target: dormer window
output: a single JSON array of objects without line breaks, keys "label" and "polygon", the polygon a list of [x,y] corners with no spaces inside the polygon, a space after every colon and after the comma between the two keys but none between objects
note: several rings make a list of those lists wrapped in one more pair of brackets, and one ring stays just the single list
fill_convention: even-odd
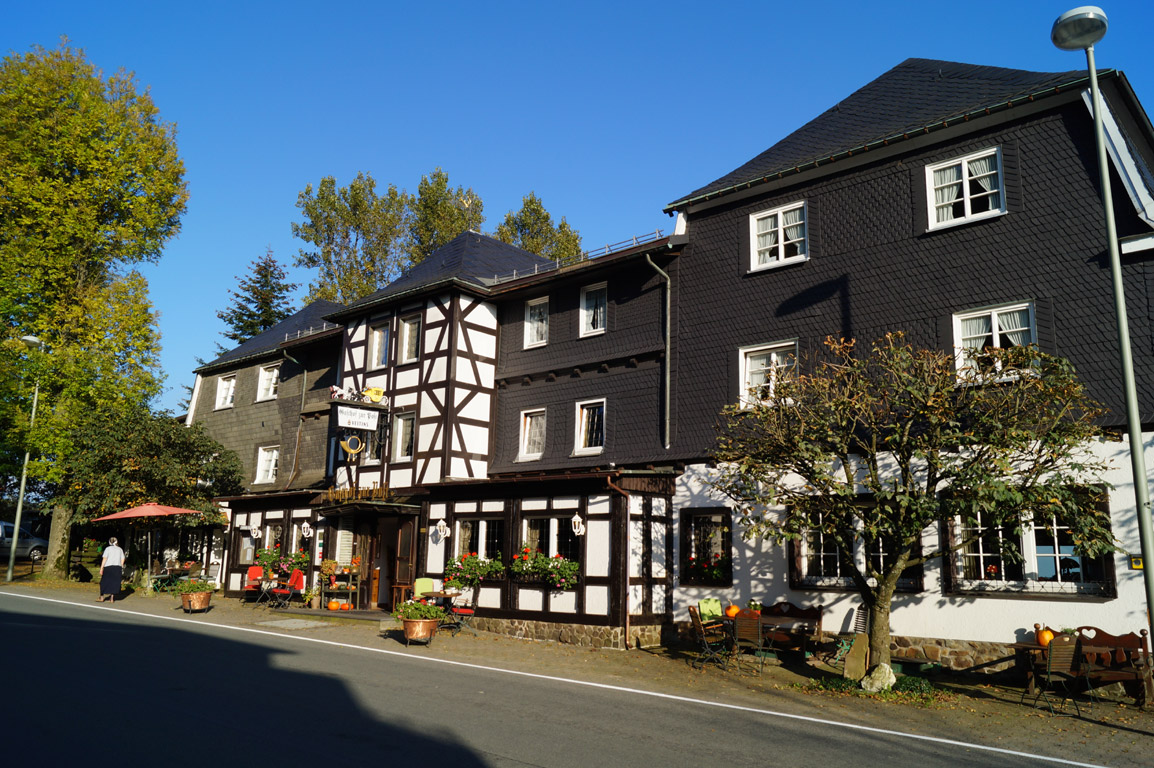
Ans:
[{"label": "dormer window", "polygon": [[753,214],[749,218],[751,250],[750,272],[808,260],[806,220],[806,203],[802,201]]}]

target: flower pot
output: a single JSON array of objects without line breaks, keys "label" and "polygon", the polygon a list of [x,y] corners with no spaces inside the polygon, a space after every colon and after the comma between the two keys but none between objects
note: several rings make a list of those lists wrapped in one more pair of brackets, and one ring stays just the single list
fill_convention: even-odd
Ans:
[{"label": "flower pot", "polygon": [[320,608],[321,604],[321,597],[318,595],[311,598],[309,604],[311,609],[316,610]]},{"label": "flower pot", "polygon": [[182,607],[185,613],[195,611],[204,611],[208,609],[212,593],[210,592],[196,592],[196,593],[181,594]]},{"label": "flower pot", "polygon": [[412,641],[422,642],[429,645],[436,633],[436,629],[440,623],[440,619],[403,619],[402,621],[406,647]]}]

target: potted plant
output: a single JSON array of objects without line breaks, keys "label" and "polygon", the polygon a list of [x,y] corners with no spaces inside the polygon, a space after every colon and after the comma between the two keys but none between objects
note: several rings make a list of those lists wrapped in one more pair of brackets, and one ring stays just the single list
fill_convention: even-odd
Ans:
[{"label": "potted plant", "polygon": [[558,554],[550,557],[539,551],[533,552],[526,546],[520,554],[514,556],[510,569],[519,581],[544,583],[554,590],[564,591],[572,589],[577,585],[580,566],[576,561],[570,560]]},{"label": "potted plant", "polygon": [[393,611],[394,618],[402,623],[406,646],[413,640],[430,644],[436,632],[437,627],[446,615],[444,608],[439,605],[417,600],[410,600],[395,607]]},{"label": "potted plant", "polygon": [[483,579],[500,578],[504,573],[505,569],[501,561],[501,556],[498,552],[493,559],[479,557],[477,552],[464,554],[448,563],[445,569],[444,583],[447,588],[462,589],[472,589],[477,587]]},{"label": "potted plant", "polygon": [[186,581],[177,581],[170,589],[172,594],[180,597],[184,612],[203,611],[208,609],[215,586],[212,582],[197,580],[188,580]]},{"label": "potted plant", "polygon": [[336,559],[323,559],[321,565],[320,570],[322,581],[327,579],[330,584],[335,584],[335,576],[338,566]]},{"label": "potted plant", "polygon": [[320,588],[316,586],[306,589],[302,594],[302,599],[306,605],[313,609],[319,609],[321,599]]},{"label": "potted plant", "polygon": [[271,577],[288,576],[295,568],[306,572],[308,565],[308,554],[302,549],[292,551],[282,549],[280,543],[271,547],[258,549],[256,553],[256,563],[262,566],[266,575]]}]

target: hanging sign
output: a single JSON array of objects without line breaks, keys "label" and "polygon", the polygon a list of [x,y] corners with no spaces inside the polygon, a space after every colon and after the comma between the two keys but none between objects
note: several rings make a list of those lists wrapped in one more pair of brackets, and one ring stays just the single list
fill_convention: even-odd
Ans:
[{"label": "hanging sign", "polygon": [[374,410],[344,406],[337,406],[337,426],[341,428],[375,431],[378,427],[379,412]]}]

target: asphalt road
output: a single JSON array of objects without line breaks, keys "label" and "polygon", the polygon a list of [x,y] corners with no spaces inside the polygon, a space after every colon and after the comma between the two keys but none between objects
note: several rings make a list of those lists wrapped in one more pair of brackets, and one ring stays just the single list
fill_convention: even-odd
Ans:
[{"label": "asphalt road", "polygon": [[191,619],[145,615],[104,604],[80,605],[0,594],[0,727],[3,764],[158,766],[332,765],[401,764],[472,766],[816,766],[867,764],[888,766],[1032,766],[1055,763],[1012,753],[793,716],[767,710],[485,668],[481,666],[245,628],[220,626]]}]

